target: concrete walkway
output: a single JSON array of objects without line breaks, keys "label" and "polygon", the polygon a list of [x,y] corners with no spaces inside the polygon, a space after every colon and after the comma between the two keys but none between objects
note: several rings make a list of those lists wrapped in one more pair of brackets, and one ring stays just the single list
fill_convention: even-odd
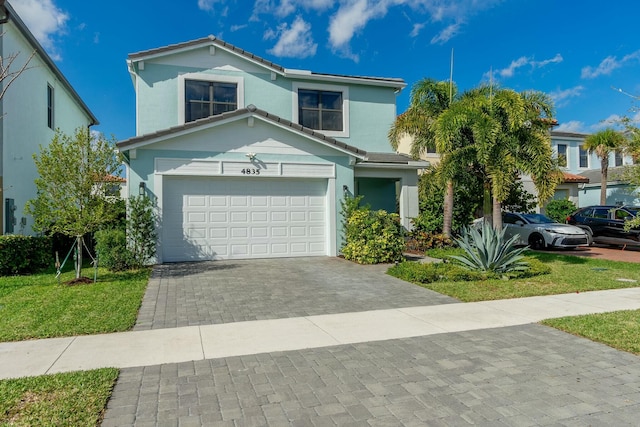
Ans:
[{"label": "concrete walkway", "polygon": [[325,347],[342,345],[529,324],[548,318],[640,308],[640,288],[623,289],[472,303],[459,303],[298,317],[135,331],[131,332],[16,342],[0,343],[0,379],[105,367],[122,368],[214,359],[236,356]]}]

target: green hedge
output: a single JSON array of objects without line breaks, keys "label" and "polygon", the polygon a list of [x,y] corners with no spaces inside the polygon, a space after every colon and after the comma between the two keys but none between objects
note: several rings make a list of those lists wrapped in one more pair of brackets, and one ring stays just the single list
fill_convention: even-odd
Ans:
[{"label": "green hedge", "polygon": [[346,245],[341,249],[345,259],[365,264],[390,263],[402,259],[402,253],[405,243],[403,229],[398,215],[388,213],[384,210],[372,211],[367,208],[360,208],[351,212],[345,223]]},{"label": "green hedge", "polygon": [[94,235],[99,262],[99,264],[107,268],[112,271],[122,271],[130,269],[136,265],[135,258],[127,246],[127,240],[125,231],[121,229],[104,229],[96,232]]},{"label": "green hedge", "polygon": [[33,273],[54,265],[54,260],[52,254],[52,242],[50,238],[18,235],[5,235],[0,237],[0,276]]}]

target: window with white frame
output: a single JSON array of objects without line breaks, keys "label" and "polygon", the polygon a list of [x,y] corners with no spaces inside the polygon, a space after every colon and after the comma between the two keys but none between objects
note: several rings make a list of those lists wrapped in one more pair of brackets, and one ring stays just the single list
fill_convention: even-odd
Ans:
[{"label": "window with white frame", "polygon": [[330,85],[294,83],[293,88],[293,122],[321,132],[328,136],[349,137],[349,114],[348,110],[349,100],[348,87]]},{"label": "window with white frame", "polygon": [[588,159],[589,155],[588,150],[585,149],[584,145],[580,145],[579,148],[579,167],[582,168],[587,168],[589,167],[589,163]]},{"label": "window with white frame", "polygon": [[189,73],[178,76],[178,115],[179,123],[185,123],[230,111],[244,108],[244,81],[242,77],[201,73]]},{"label": "window with white frame", "polygon": [[620,150],[616,150],[615,153],[614,164],[617,168],[617,166],[622,166],[623,164],[623,154]]},{"label": "window with white frame", "polygon": [[558,165],[561,167],[567,167],[567,145],[565,144],[558,144],[557,147],[557,153]]}]

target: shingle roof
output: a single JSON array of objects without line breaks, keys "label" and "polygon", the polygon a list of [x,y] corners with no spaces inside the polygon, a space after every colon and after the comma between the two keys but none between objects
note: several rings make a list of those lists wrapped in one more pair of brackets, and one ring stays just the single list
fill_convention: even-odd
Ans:
[{"label": "shingle roof", "polygon": [[[580,175],[588,179],[590,184],[598,184],[602,182],[602,175],[600,169],[592,169],[580,173]],[[610,167],[608,170],[608,182],[616,182],[623,181],[622,175],[624,171],[624,167]]]},{"label": "shingle roof", "polygon": [[128,59],[131,61],[143,60],[150,57],[158,56],[175,51],[209,45],[214,45],[219,46],[260,64],[272,70],[292,78],[316,77],[341,78],[360,80],[371,82],[378,82],[395,85],[402,89],[406,84],[403,79],[399,78],[376,77],[310,72],[310,71],[286,69],[280,65],[276,64],[261,57],[222,40],[212,35],[206,37],[153,49],[136,52],[128,55]]},{"label": "shingle roof", "polygon": [[589,135],[587,134],[573,132],[555,131],[551,131],[551,136],[554,137],[562,137],[581,138],[585,138]]}]

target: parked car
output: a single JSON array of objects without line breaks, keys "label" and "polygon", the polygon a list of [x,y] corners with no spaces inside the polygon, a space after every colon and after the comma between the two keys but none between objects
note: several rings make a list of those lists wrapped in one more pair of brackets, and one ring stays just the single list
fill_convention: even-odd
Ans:
[{"label": "parked car", "polygon": [[599,243],[616,244],[623,245],[633,243],[637,244],[640,243],[640,228],[636,228],[625,231],[624,227],[625,222],[636,217],[640,212],[640,207],[634,206],[612,206],[601,205],[582,208],[567,217],[567,223],[575,225],[583,229],[591,236],[592,240]]},{"label": "parked car", "polygon": [[588,246],[590,242],[589,237],[583,229],[572,225],[558,223],[542,214],[532,213],[516,213],[504,212],[502,216],[506,236],[510,237],[515,235],[519,236],[518,244],[527,245],[533,249],[558,248],[573,248],[581,246]]}]

